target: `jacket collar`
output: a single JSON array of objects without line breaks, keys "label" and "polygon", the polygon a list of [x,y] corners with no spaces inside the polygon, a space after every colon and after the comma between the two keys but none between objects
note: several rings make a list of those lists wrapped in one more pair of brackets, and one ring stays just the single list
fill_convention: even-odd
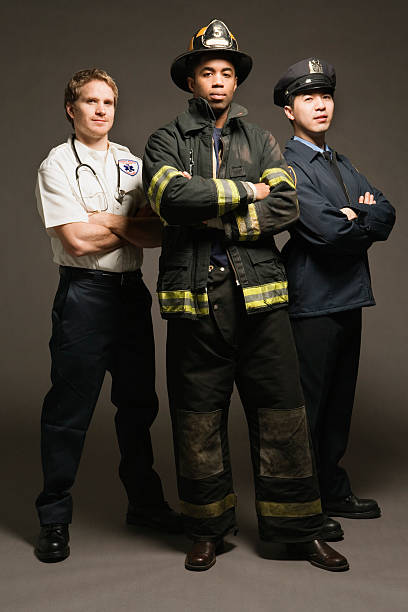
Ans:
[{"label": "jacket collar", "polygon": [[[210,126],[214,126],[216,118],[210,106],[206,100],[202,98],[193,98],[189,100],[189,109],[177,117],[178,122],[181,130],[184,135],[187,135],[192,132],[203,129],[205,127]],[[231,105],[226,123],[224,127],[227,126],[230,121],[247,115],[247,110],[243,107],[233,102]]]},{"label": "jacket collar", "polygon": [[320,152],[315,150],[298,140],[294,140],[293,137],[286,143],[285,149],[300,156],[304,160],[310,162],[314,160],[316,156],[320,155]]}]

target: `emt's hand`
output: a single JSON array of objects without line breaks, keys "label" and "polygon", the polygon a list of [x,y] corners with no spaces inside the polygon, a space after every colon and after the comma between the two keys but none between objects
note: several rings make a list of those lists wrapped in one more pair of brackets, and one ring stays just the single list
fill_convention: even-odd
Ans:
[{"label": "emt's hand", "polygon": [[371,205],[375,204],[376,202],[374,199],[374,195],[368,192],[367,192],[363,195],[365,196],[361,195],[359,198],[359,203],[362,204],[360,203]]},{"label": "emt's hand", "polygon": [[116,215],[106,212],[96,212],[94,213],[88,213],[88,222],[92,224],[99,225],[103,226],[110,229],[111,223]]},{"label": "emt's hand", "polygon": [[357,218],[357,214],[350,208],[349,207],[345,207],[341,209],[340,210],[350,221],[356,218]]}]

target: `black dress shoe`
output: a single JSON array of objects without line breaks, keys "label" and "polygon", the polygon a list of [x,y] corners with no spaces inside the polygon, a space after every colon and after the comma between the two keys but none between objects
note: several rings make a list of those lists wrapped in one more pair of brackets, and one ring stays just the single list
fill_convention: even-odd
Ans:
[{"label": "black dress shoe", "polygon": [[372,499],[363,499],[357,498],[353,493],[344,499],[330,501],[326,502],[324,510],[329,516],[338,516],[346,518],[361,519],[377,518],[381,516],[381,511],[376,501]]},{"label": "black dress shoe", "polygon": [[70,553],[70,549],[68,544],[69,540],[69,535],[68,524],[48,524],[42,526],[35,549],[35,554],[38,559],[43,562],[49,563],[62,561],[68,557]]},{"label": "black dress shoe", "polygon": [[344,533],[342,528],[339,522],[335,520],[324,514],[324,523],[322,528],[319,534],[319,539],[326,541],[338,541],[343,539]]},{"label": "black dress shoe", "polygon": [[292,552],[296,551],[297,555],[309,561],[313,565],[322,569],[337,572],[349,570],[349,565],[347,559],[337,551],[321,540],[317,539],[310,542],[298,543],[289,545]]},{"label": "black dress shoe", "polygon": [[126,519],[127,524],[145,527],[148,527],[169,533],[176,534],[183,533],[183,523],[181,515],[171,509],[166,501],[160,504],[141,506],[135,506],[129,503]]},{"label": "black dress shoe", "polygon": [[218,541],[195,541],[190,551],[187,553],[185,561],[185,568],[192,571],[204,571],[209,569],[216,563],[216,553],[222,552],[223,548],[223,541],[222,539]]}]

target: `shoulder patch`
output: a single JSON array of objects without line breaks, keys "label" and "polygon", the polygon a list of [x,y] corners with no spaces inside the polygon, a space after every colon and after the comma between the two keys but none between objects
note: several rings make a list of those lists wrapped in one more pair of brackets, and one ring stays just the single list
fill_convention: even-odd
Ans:
[{"label": "shoulder patch", "polygon": [[294,183],[294,184],[296,188],[297,183],[297,179],[296,174],[292,166],[288,165],[288,169]]},{"label": "shoulder patch", "polygon": [[139,164],[137,160],[131,159],[119,159],[118,162],[119,167],[121,171],[127,174],[127,175],[134,176],[138,173],[139,169]]}]

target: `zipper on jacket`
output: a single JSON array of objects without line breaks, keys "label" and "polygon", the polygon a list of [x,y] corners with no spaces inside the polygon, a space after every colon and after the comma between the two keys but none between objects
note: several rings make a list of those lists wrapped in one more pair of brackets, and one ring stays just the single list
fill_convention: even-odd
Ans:
[{"label": "zipper on jacket", "polygon": [[[228,143],[228,147],[226,147],[225,142],[220,135],[220,140],[222,144],[222,155],[219,166],[218,171],[218,178],[225,178],[226,175],[227,157],[229,153],[229,141]],[[234,275],[236,285],[240,287],[240,283],[237,272],[235,267],[231,256],[227,247],[225,247],[225,251],[227,255],[228,260]]]}]

